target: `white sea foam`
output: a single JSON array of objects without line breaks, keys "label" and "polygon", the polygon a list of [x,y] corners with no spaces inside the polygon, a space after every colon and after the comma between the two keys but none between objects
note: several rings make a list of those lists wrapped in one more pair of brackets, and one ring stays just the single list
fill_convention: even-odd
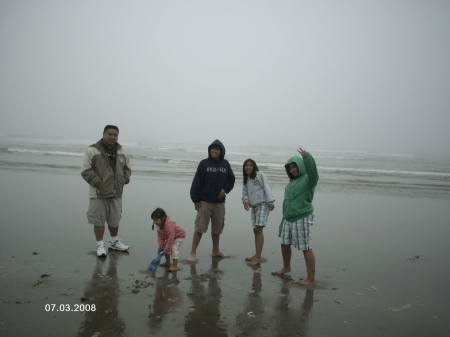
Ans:
[{"label": "white sea foam", "polygon": [[77,152],[60,151],[46,150],[29,149],[23,148],[7,148],[7,151],[13,153],[31,153],[45,155],[49,155],[70,156],[74,156],[79,157],[83,156],[83,153]]},{"label": "white sea foam", "polygon": [[331,167],[319,166],[318,169],[320,170],[347,173],[355,173],[355,172],[371,174],[396,175],[422,176],[446,177],[450,178],[450,172],[440,172],[418,171],[392,170],[378,169],[365,169],[359,168],[337,167]]},{"label": "white sea foam", "polygon": [[[332,181],[336,183],[342,183],[346,181],[358,182],[361,178],[393,184],[439,183],[446,187],[450,177],[450,162],[441,158],[419,158],[408,154],[396,153],[373,153],[366,151],[337,151],[322,149],[311,150],[316,160],[322,181]],[[55,165],[62,165],[77,166],[81,160],[77,158],[82,156],[86,145],[93,144],[95,140],[46,139],[24,138],[16,138],[0,139],[0,160],[10,163],[5,165],[10,166],[12,162],[17,160],[27,165],[41,165],[41,160],[36,156],[49,156],[48,161]],[[132,158],[132,165],[152,172],[168,170],[172,172],[179,172],[194,171],[199,161],[207,157],[207,145],[191,144],[153,144],[129,142],[125,144],[131,147],[128,152]],[[260,169],[273,179],[285,175],[284,164],[287,158],[296,154],[295,148],[291,151],[281,147],[265,146],[254,147],[248,146],[230,146],[227,151],[227,157],[237,176],[241,175],[243,160],[248,157],[255,159]],[[23,164],[17,163],[13,166],[18,167]]]}]

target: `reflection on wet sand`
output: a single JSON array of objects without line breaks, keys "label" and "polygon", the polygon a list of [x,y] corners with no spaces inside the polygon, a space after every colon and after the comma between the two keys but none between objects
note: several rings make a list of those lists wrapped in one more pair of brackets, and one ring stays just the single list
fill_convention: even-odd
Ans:
[{"label": "reflection on wet sand", "polygon": [[308,324],[310,319],[310,315],[313,304],[314,289],[307,289],[301,307],[299,305],[300,303],[290,295],[290,288],[293,283],[289,280],[283,280],[277,305],[276,305],[273,319],[274,327],[276,331],[276,336],[283,337],[303,336],[307,336],[308,332]]},{"label": "reflection on wet sand", "polygon": [[[222,295],[219,283],[222,274],[218,268],[218,263],[221,259],[212,258],[211,273],[197,275],[196,265],[191,265],[191,289],[188,295],[192,302],[189,313],[185,317],[185,330],[186,336],[197,337],[213,337],[218,336],[222,337],[227,336],[227,327],[221,318],[220,307]],[[209,283],[206,290],[204,284],[205,282]]]},{"label": "reflection on wet sand", "polygon": [[265,332],[267,335],[268,323],[265,317],[264,303],[260,294],[262,289],[261,272],[258,268],[254,268],[253,273],[251,290],[249,293],[243,306],[243,311],[236,318],[236,327],[239,332],[236,336],[262,336]]},{"label": "reflection on wet sand", "polygon": [[177,306],[180,302],[180,292],[177,286],[179,282],[176,273],[170,273],[166,272],[162,277],[157,280],[155,290],[153,305],[149,305],[149,329],[151,335],[157,333],[165,316],[169,313],[174,312]]},{"label": "reflection on wet sand", "polygon": [[[107,260],[96,259],[96,263],[92,277],[87,286],[84,293],[84,299],[86,303],[95,304],[97,310],[93,311],[86,311],[84,320],[79,329],[77,336],[81,337],[104,336],[119,337],[126,336],[126,327],[124,321],[119,317],[118,306],[119,296],[120,290],[117,275],[117,261],[123,253],[111,252],[108,256]],[[107,264],[106,273],[102,272]]]},{"label": "reflection on wet sand", "polygon": [[[196,265],[190,265],[190,289],[187,294],[189,301],[187,314],[175,311],[181,304],[184,293],[179,288],[179,282],[176,273],[164,273],[162,277],[156,280],[153,302],[149,304],[148,325],[147,335],[161,335],[164,321],[164,328],[171,329],[168,316],[175,322],[184,319],[184,334],[189,337],[223,337],[231,335],[231,329],[234,336],[277,337],[307,336],[313,303],[314,289],[295,291],[295,296],[291,292],[291,287],[299,288],[290,280],[281,280],[281,289],[274,303],[264,296],[262,284],[262,275],[259,268],[254,268],[251,280],[251,289],[243,299],[242,308],[236,316],[235,326],[228,326],[221,312],[222,296],[221,284],[223,273],[218,267],[219,259],[212,259],[210,272],[198,274]],[[96,311],[84,313],[84,319],[77,333],[77,337],[96,337],[105,336],[120,337],[127,336],[126,326],[119,314],[118,306],[120,293],[119,281],[117,277],[117,261],[120,257],[120,253],[111,253],[105,261],[97,259],[92,277],[86,287],[84,295],[86,303],[96,304]],[[296,297],[305,294],[303,299]]]}]

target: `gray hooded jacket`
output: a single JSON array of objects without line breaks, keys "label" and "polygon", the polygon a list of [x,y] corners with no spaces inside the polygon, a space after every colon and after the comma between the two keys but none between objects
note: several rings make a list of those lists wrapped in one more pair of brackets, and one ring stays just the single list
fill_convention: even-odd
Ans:
[{"label": "gray hooded jacket", "polygon": [[242,202],[244,203],[249,202],[253,206],[263,203],[273,203],[275,200],[273,196],[272,191],[267,178],[265,174],[257,170],[255,179],[248,178],[247,183],[243,185],[242,194]]}]

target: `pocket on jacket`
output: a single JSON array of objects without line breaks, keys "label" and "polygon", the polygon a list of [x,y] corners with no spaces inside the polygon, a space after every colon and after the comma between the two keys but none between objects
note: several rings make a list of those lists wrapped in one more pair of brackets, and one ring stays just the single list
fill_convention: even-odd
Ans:
[{"label": "pocket on jacket", "polygon": [[109,180],[111,179],[108,177],[102,177],[102,181],[98,188],[97,189],[97,195],[100,197],[104,197],[109,195],[111,191],[110,184]]}]

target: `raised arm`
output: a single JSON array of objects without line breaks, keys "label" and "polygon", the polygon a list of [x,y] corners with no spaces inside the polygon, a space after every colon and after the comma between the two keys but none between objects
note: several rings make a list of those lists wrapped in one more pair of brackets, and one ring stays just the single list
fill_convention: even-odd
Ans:
[{"label": "raised arm", "polygon": [[319,177],[315,161],[312,155],[301,148],[299,148],[298,151],[302,157],[305,165],[306,173],[307,174],[309,179],[309,183],[311,187],[315,187],[317,185]]}]

